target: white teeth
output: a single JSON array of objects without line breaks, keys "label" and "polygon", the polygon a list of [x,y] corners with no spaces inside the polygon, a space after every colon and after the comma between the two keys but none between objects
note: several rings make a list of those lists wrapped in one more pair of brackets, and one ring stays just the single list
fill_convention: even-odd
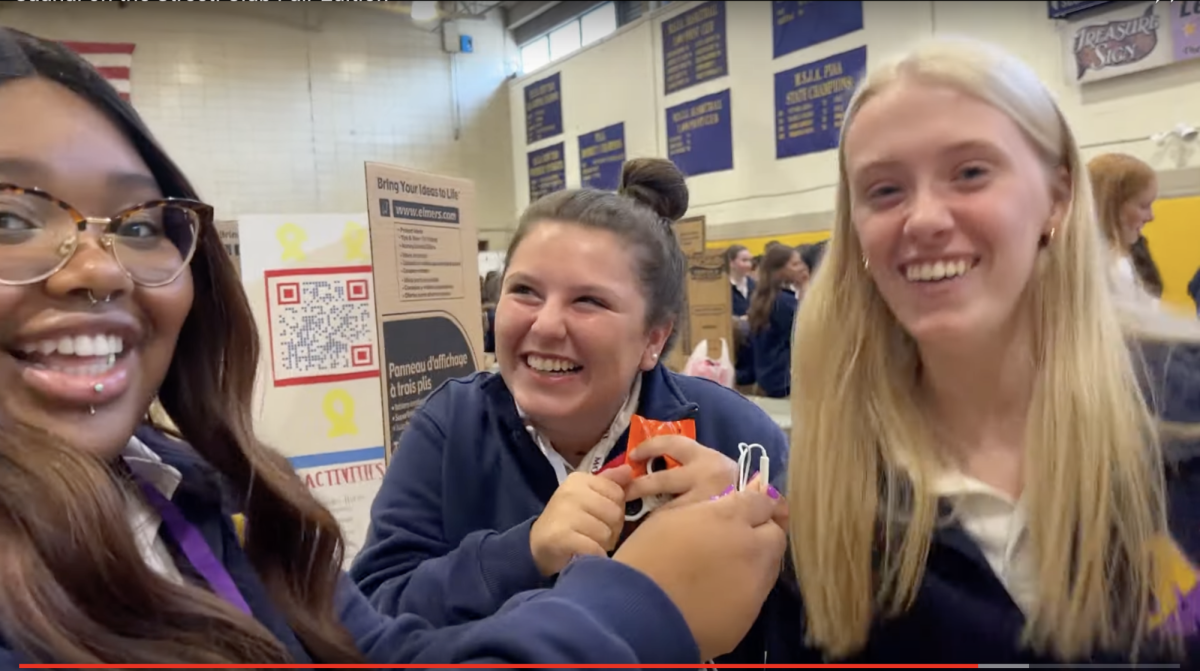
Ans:
[{"label": "white teeth", "polygon": [[529,366],[536,370],[544,372],[568,372],[579,368],[579,365],[571,361],[563,359],[543,357],[534,355],[529,355],[526,359]]},{"label": "white teeth", "polygon": [[90,376],[99,375],[107,372],[116,364],[111,356],[110,359],[100,363],[82,366],[66,366],[62,365],[39,363],[33,365],[45,369],[72,375]]},{"label": "white teeth", "polygon": [[123,353],[124,345],[123,340],[120,336],[112,335],[77,335],[26,343],[20,345],[20,350],[26,354],[39,354],[48,356],[53,354],[78,356],[83,357],[101,357]]},{"label": "white teeth", "polygon": [[936,281],[961,276],[971,269],[971,264],[965,260],[941,261],[909,265],[906,269],[906,276],[909,281],[918,282]]}]

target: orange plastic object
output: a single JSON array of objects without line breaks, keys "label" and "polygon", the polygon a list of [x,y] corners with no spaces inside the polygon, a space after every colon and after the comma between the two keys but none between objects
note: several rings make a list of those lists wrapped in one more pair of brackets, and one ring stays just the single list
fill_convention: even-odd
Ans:
[{"label": "orange plastic object", "polygon": [[[626,453],[632,452],[638,445],[652,438],[667,435],[680,435],[695,441],[695,420],[689,419],[667,422],[647,419],[635,414],[631,419],[629,438]],[[664,455],[650,460],[640,461],[629,461],[635,478],[651,473],[681,466],[680,462],[669,456]]]}]

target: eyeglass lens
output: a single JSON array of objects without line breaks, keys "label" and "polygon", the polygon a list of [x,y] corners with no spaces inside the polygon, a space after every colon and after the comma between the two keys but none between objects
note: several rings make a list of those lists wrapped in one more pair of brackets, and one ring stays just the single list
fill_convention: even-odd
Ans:
[{"label": "eyeglass lens", "polygon": [[[15,283],[36,281],[52,274],[73,254],[78,244],[79,231],[75,215],[52,199],[40,194],[4,188],[0,188],[0,281]],[[175,277],[192,251],[200,224],[198,214],[187,205],[162,204],[133,210],[121,215],[108,230],[111,250],[117,261],[136,283],[150,285],[163,284]]]}]

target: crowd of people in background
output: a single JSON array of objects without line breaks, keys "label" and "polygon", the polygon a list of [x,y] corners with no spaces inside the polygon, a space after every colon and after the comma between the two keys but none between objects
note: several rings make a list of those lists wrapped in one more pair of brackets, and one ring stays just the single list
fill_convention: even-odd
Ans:
[{"label": "crowd of people in background", "polygon": [[812,276],[816,271],[827,244],[826,240],[794,247],[772,240],[765,244],[763,254],[752,256],[745,246],[737,244],[729,246],[725,253],[726,266],[731,285],[731,301],[734,326],[736,384],[743,393],[782,399],[790,395],[791,332],[797,310]]}]

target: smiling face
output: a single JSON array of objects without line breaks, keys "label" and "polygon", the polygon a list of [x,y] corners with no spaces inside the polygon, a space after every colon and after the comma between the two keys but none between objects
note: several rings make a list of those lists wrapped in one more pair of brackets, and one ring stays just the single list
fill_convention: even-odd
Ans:
[{"label": "smiling face", "polygon": [[589,434],[605,431],[627,396],[636,373],[654,367],[670,329],[646,329],[647,305],[628,246],[612,232],[561,222],[545,221],[533,226],[510,258],[496,315],[496,354],[501,373],[517,403],[544,432],[564,436],[579,434],[582,441],[590,440]]},{"label": "smiling face", "polygon": [[[19,286],[0,285],[0,387],[0,408],[14,419],[57,433],[78,449],[110,457],[121,450],[144,415],[170,364],[178,336],[193,301],[192,275],[186,271],[168,285],[150,289],[135,285],[100,242],[95,227],[83,235],[72,259],[46,281]],[[106,116],[63,86],[40,79],[21,79],[0,85],[0,107],[9,119],[34,119],[38,122],[0,125],[0,182],[41,189],[66,202],[88,217],[108,217],[162,195],[152,174],[128,139]],[[0,203],[0,227],[40,225],[10,203]],[[89,295],[102,301],[93,306]]]},{"label": "smiling face", "polygon": [[1141,234],[1144,226],[1154,220],[1152,206],[1158,195],[1157,179],[1152,179],[1145,187],[1122,205],[1120,212],[1120,230],[1124,246],[1129,247],[1136,243]]},{"label": "smiling face", "polygon": [[845,164],[852,206],[852,220],[875,285],[900,324],[922,345],[983,337],[1014,322],[1033,273],[1041,237],[1048,236],[1061,218],[1069,190],[1065,177],[1049,169],[1018,126],[1000,110],[951,88],[901,81],[865,103],[853,119],[844,142]]}]

